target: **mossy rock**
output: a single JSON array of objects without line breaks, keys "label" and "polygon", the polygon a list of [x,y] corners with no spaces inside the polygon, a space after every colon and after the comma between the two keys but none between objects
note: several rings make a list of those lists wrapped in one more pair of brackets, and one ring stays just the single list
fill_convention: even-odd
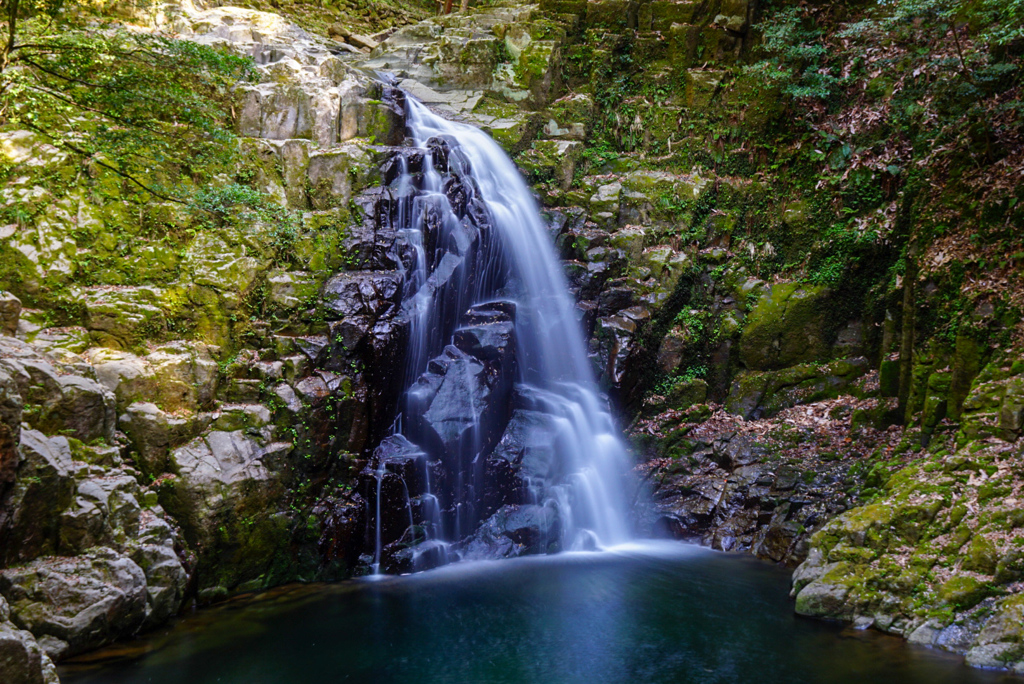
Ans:
[{"label": "mossy rock", "polygon": [[800,363],[824,359],[830,351],[827,337],[830,323],[835,323],[829,319],[831,293],[827,288],[793,283],[778,283],[771,286],[770,290],[760,298],[748,316],[739,344],[740,360],[748,370],[775,370]]},{"label": "mossy rock", "polygon": [[986,437],[994,437],[1006,441],[1016,441],[1024,430],[1024,375],[1016,373],[1006,360],[997,360],[987,365],[977,377],[963,406],[958,444],[962,445]]},{"label": "mossy rock", "polygon": [[997,549],[991,540],[979,534],[972,539],[966,551],[966,556],[963,563],[964,569],[988,575],[994,574],[1000,559]]},{"label": "mossy rock", "polygon": [[517,165],[526,173],[529,180],[534,183],[549,181],[565,193],[571,186],[576,166],[583,152],[583,144],[577,141],[567,140],[542,140],[533,142],[530,149],[526,150],[516,158]]},{"label": "mossy rock", "polygon": [[939,587],[938,598],[945,603],[959,610],[967,609],[977,604],[992,593],[992,589],[982,581],[970,576],[955,576],[948,580]]},{"label": "mossy rock", "polygon": [[825,365],[803,364],[780,370],[741,374],[733,383],[725,403],[726,410],[747,419],[758,417],[770,417],[789,407],[836,397],[844,391],[852,390],[856,380],[869,372],[870,366],[865,358],[837,360]]}]

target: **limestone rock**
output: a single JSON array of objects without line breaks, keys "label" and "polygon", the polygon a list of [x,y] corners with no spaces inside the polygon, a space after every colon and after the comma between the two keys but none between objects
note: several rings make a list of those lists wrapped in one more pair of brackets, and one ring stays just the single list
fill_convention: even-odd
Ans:
[{"label": "limestone rock", "polygon": [[17,479],[0,512],[0,565],[29,560],[44,554],[57,552],[59,541],[59,525],[62,511],[71,504],[76,487],[72,473],[74,469],[69,444],[65,437],[48,437],[35,430],[22,430],[19,449],[21,462],[17,471]]},{"label": "limestone rock", "polygon": [[12,621],[40,638],[48,636],[47,651],[57,659],[71,656],[135,634],[144,621],[146,606],[145,576],[141,568],[128,558],[108,548],[100,547],[85,555],[72,558],[42,558],[25,565],[0,571],[0,591],[10,603]]},{"label": "limestone rock", "polygon": [[[5,684],[59,684],[55,669],[48,655],[41,650],[31,632],[18,629],[10,623],[0,620],[0,671],[3,675]],[[0,597],[0,603],[5,601]]]}]

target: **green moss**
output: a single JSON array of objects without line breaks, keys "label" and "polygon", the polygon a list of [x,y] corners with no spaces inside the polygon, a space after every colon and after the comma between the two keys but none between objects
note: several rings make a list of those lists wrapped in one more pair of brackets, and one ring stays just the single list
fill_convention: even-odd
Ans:
[{"label": "green moss", "polygon": [[962,610],[972,607],[988,596],[992,594],[991,588],[984,583],[970,576],[956,576],[943,583],[939,589],[938,594],[939,599],[957,609]]}]

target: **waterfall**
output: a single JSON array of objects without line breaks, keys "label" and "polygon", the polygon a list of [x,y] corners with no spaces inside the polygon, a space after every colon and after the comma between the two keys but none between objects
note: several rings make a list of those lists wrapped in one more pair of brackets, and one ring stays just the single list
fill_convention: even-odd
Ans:
[{"label": "waterfall", "polygon": [[[488,135],[473,127],[443,119],[412,98],[406,97],[407,127],[414,146],[400,152],[385,173],[390,201],[384,212],[404,244],[405,289],[402,312],[409,326],[405,392],[395,434],[383,441],[368,467],[367,493],[375,566],[385,558],[393,571],[420,569],[458,559],[599,548],[628,539],[626,490],[630,463],[609,411],[597,389],[579,319],[550,234],[529,189],[510,159]],[[410,509],[414,523],[402,530]]]}]

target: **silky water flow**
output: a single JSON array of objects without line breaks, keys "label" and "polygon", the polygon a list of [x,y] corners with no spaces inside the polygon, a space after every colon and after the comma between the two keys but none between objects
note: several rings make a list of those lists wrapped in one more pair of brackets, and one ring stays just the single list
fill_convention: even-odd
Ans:
[{"label": "silky water flow", "polygon": [[547,226],[526,184],[504,151],[486,134],[474,127],[445,120],[411,97],[405,97],[407,126],[414,145],[397,154],[384,178],[391,199],[386,210],[403,246],[404,283],[403,313],[409,327],[405,388],[395,430],[377,449],[367,469],[368,541],[374,546],[373,571],[401,572],[423,569],[462,559],[602,548],[628,539],[629,460],[605,401],[598,392],[576,310]]}]

